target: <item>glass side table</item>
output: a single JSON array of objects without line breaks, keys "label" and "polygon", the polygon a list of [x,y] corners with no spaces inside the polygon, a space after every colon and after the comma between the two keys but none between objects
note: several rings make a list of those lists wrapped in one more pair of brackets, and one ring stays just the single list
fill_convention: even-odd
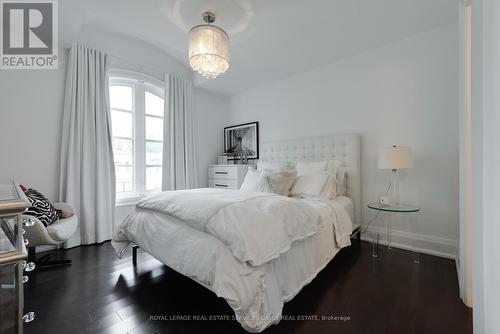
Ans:
[{"label": "glass side table", "polygon": [[[395,205],[391,205],[376,203],[371,203],[367,205],[369,209],[377,211],[377,215],[382,212],[390,214],[391,216],[387,223],[387,246],[390,250],[392,246],[392,216],[395,214],[414,215],[415,221],[411,225],[411,229],[413,233],[417,233],[419,213],[421,210],[419,207],[410,205],[403,204]],[[373,257],[378,257],[378,251],[380,235],[377,232],[377,237],[376,239],[372,236]],[[417,264],[420,263],[420,254],[417,252],[413,252],[414,254],[413,262]]]}]

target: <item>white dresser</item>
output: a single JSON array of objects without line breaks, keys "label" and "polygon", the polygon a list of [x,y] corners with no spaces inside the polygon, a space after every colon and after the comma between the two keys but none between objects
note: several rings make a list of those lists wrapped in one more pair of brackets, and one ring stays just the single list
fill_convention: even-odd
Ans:
[{"label": "white dresser", "polygon": [[231,189],[235,190],[239,189],[243,181],[247,171],[252,165],[240,165],[236,164],[234,165],[210,165],[208,168],[208,184],[210,188],[220,188]]}]

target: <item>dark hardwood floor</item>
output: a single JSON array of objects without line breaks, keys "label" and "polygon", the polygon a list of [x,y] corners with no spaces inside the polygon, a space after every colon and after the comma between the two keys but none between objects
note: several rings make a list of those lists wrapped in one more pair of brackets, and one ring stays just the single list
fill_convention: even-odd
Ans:
[{"label": "dark hardwood floor", "polygon": [[[25,288],[25,311],[36,311],[36,320],[25,325],[25,333],[207,333],[245,333],[238,323],[232,320],[208,321],[198,320],[172,320],[175,316],[196,317],[223,316],[230,318],[234,314],[225,301],[191,280],[171,270],[155,259],[139,250],[137,267],[132,267],[131,252],[123,259],[117,259],[109,242],[100,245],[79,247],[68,250],[53,251],[53,258],[64,258],[73,260],[72,266],[40,270],[30,274],[30,279]],[[267,329],[264,333],[427,333],[472,333],[472,313],[461,301],[459,297],[456,269],[454,261],[422,254],[420,265],[413,264],[411,253],[402,250],[381,248],[380,257],[376,259],[372,258],[370,244],[362,243],[357,252],[355,247],[343,251],[307,286],[291,301],[285,304],[283,315],[288,318]],[[318,319],[297,321],[300,316],[314,316]],[[165,320],[151,320],[151,316],[160,316]],[[322,316],[341,318],[337,319],[321,320]]]}]

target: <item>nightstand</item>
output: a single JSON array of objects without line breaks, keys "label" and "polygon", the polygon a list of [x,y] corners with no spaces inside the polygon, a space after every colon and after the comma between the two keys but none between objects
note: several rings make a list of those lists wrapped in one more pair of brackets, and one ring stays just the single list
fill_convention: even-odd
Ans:
[{"label": "nightstand", "polygon": [[240,188],[241,184],[242,184],[249,167],[252,168],[252,165],[210,165],[208,168],[208,186],[211,188],[220,188],[236,190]]},{"label": "nightstand", "polygon": [[[372,210],[377,211],[377,216],[373,220],[381,213],[387,213],[391,215],[388,220],[387,225],[387,245],[388,249],[391,249],[392,243],[392,215],[397,214],[413,214],[415,219],[416,220],[412,223],[412,227],[413,232],[416,232],[418,224],[418,219],[419,213],[421,209],[419,207],[408,205],[403,204],[395,205],[388,205],[377,203],[368,203],[368,208]],[[377,232],[376,246],[375,243],[375,238],[372,238],[373,253],[373,257],[378,257],[379,235]],[[414,257],[413,262],[418,264],[420,261],[420,256],[418,252],[414,252]]]}]

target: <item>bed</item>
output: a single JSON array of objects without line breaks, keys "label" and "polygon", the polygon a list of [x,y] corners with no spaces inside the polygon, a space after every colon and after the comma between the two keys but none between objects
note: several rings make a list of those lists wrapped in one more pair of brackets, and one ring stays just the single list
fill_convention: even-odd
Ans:
[{"label": "bed", "polygon": [[[261,159],[271,161],[312,161],[334,159],[342,161],[347,170],[347,195],[328,200],[310,199],[289,199],[279,195],[243,194],[237,191],[214,189],[202,189],[184,192],[165,192],[149,199],[135,208],[117,229],[113,242],[118,255],[132,242],[171,268],[204,286],[226,300],[235,313],[235,319],[249,332],[260,332],[269,326],[280,321],[283,304],[291,299],[321,271],[342,248],[350,245],[350,235],[359,232],[361,191],[360,186],[360,136],[353,134],[346,134],[304,139],[266,143],[261,146]],[[261,210],[263,205],[271,207],[273,211],[283,211],[283,218],[290,220],[296,216],[296,222],[292,230],[275,231],[277,241],[261,242],[269,232],[258,223],[266,217],[256,218],[247,213],[254,207]],[[231,217],[235,219],[222,219],[211,225],[202,219],[202,215],[211,210],[223,217]],[[203,199],[208,197],[219,198],[209,205]],[[188,199],[193,213],[181,205]],[[232,233],[241,226],[242,233]],[[317,222],[309,225],[308,220]],[[227,201],[231,201],[232,205],[227,206]],[[221,221],[226,225],[218,226]]]}]

